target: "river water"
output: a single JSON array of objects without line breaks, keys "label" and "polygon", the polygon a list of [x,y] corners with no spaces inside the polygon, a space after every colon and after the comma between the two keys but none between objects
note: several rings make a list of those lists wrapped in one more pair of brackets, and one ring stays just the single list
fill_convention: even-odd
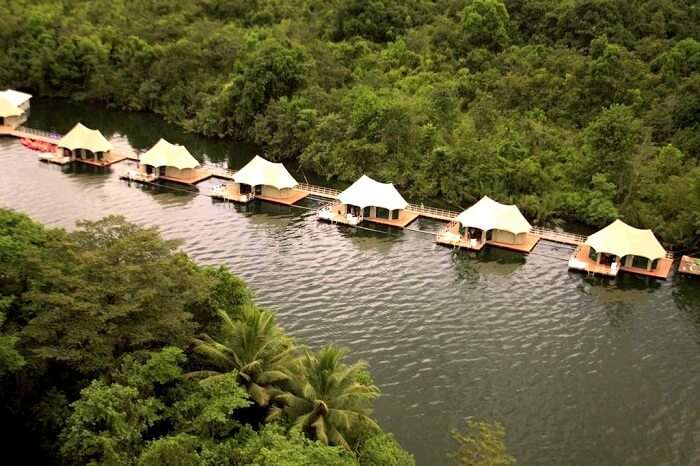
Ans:
[{"label": "river water", "polygon": [[[611,282],[568,272],[565,260],[572,249],[542,242],[529,257],[491,249],[475,255],[433,245],[429,234],[413,231],[351,229],[316,222],[313,210],[256,203],[241,208],[190,192],[148,188],[117,179],[126,163],[114,165],[111,170],[46,165],[12,138],[0,140],[0,205],[22,211],[48,225],[72,228],[77,220],[119,214],[136,223],[159,227],[166,237],[184,239],[184,249],[202,264],[224,264],[249,283],[259,304],[275,310],[282,325],[302,342],[317,347],[331,342],[351,348],[351,358],[367,360],[382,394],[375,412],[382,426],[415,455],[419,465],[446,465],[452,445],[449,430],[461,427],[468,416],[500,420],[506,428],[509,451],[524,465],[700,465],[700,281],[674,275],[666,283],[624,275]],[[172,142],[186,143],[194,155],[238,168],[253,155],[254,148],[229,141],[215,141],[189,135],[151,115],[117,112],[59,101],[34,101],[30,126],[64,132],[77,121],[102,129],[119,149],[146,149],[162,135]],[[433,232],[440,223],[420,220],[412,226]]]}]

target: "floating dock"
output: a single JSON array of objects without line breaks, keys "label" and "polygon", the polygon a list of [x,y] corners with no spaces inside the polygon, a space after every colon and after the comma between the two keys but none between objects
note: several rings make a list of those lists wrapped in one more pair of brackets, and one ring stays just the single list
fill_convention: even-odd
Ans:
[{"label": "floating dock", "polygon": [[459,222],[452,222],[442,231],[436,234],[435,243],[446,246],[457,247],[474,251],[479,251],[487,245],[522,253],[528,253],[532,251],[541,239],[539,235],[531,233],[527,233],[524,240],[520,243],[510,243],[491,240],[481,241],[476,238],[472,238],[468,239],[459,233]]},{"label": "floating dock", "polygon": [[[303,199],[309,196],[309,192],[298,189],[293,189],[290,196],[280,197],[258,194],[249,193],[243,194],[234,192],[230,186],[223,186],[215,189],[211,194],[212,198],[239,203],[248,203],[255,199],[258,199],[269,202],[284,205],[291,206]],[[213,176],[220,177],[220,175],[211,175]]]},{"label": "floating dock", "polygon": [[590,246],[582,244],[576,248],[574,255],[569,259],[569,268],[586,272],[590,274],[594,274],[615,277],[621,271],[627,272],[652,278],[665,279],[669,276],[673,263],[673,259],[670,252],[666,258],[658,259],[658,264],[656,268],[650,270],[638,267],[621,265],[619,263],[605,264],[598,263],[590,258]]},{"label": "floating dock", "polygon": [[420,216],[417,213],[406,210],[401,210],[399,214],[398,218],[387,218],[372,216],[357,217],[345,215],[342,211],[342,204],[338,203],[329,203],[320,210],[324,213],[318,217],[321,219],[333,223],[355,226],[363,221],[365,221],[377,224],[399,228],[405,228]]}]

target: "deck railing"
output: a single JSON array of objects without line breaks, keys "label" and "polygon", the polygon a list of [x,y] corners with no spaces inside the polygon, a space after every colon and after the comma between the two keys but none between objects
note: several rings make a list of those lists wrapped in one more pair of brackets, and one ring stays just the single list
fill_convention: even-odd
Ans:
[{"label": "deck railing", "polygon": [[298,189],[309,192],[311,194],[331,199],[336,199],[340,192],[340,191],[335,189],[303,183],[299,183],[297,187]]},{"label": "deck railing", "polygon": [[61,138],[60,134],[53,133],[24,126],[18,126],[15,130],[16,132],[34,135],[50,139],[55,139],[57,140]]},{"label": "deck railing", "polygon": [[586,236],[574,233],[553,230],[538,226],[533,226],[529,233],[539,236],[544,239],[565,244],[576,245],[582,244],[586,240]]},{"label": "deck railing", "polygon": [[406,210],[428,217],[433,218],[451,221],[459,215],[459,212],[443,209],[426,206],[421,205],[409,204]]}]

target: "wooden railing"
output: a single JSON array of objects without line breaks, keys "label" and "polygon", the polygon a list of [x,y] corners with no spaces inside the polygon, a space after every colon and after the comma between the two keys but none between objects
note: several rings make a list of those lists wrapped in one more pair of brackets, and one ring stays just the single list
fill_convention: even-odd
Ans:
[{"label": "wooden railing", "polygon": [[45,138],[57,140],[61,138],[60,134],[53,133],[24,126],[20,126],[15,129],[16,132],[21,133],[38,136]]},{"label": "wooden railing", "polygon": [[539,236],[543,239],[564,244],[577,245],[581,244],[586,241],[586,236],[578,234],[549,229],[538,226],[533,226],[529,233]]},{"label": "wooden railing", "polygon": [[459,214],[459,212],[443,209],[420,205],[410,204],[405,210],[413,212],[426,217],[442,220],[451,221],[455,219]]},{"label": "wooden railing", "polygon": [[335,189],[303,183],[299,183],[297,187],[299,189],[310,193],[310,194],[331,199],[336,199],[340,192],[340,191]]}]

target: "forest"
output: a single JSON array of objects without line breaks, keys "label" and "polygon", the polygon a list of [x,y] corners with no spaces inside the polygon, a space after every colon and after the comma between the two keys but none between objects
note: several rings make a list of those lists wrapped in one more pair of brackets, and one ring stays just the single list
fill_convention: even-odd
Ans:
[{"label": "forest", "polygon": [[39,95],[92,101],[125,109],[151,111],[194,132],[255,142],[270,159],[298,162],[302,168],[336,182],[349,183],[364,173],[395,184],[415,201],[442,200],[447,207],[464,208],[483,195],[519,205],[532,222],[551,225],[571,220],[597,228],[618,217],[633,225],[652,229],[665,243],[685,248],[700,248],[700,5],[694,0],[195,0],[187,2],[171,0],[4,0],[0,13],[0,84],[27,90]]},{"label": "forest", "polygon": [[[46,228],[19,213],[0,209],[0,418],[5,454],[26,464],[142,466],[251,465],[316,466],[409,466],[415,464],[412,456],[378,426],[371,413],[379,393],[364,362],[352,362],[344,349],[330,345],[314,351],[285,333],[276,322],[274,312],[255,306],[250,289],[239,278],[222,268],[200,267],[179,250],[177,241],[163,240],[155,229],[138,227],[117,216],[80,224],[74,232]],[[485,431],[485,447],[493,443],[493,432]],[[502,431],[495,430],[496,440],[502,439]],[[478,451],[470,447],[462,456]]]}]

